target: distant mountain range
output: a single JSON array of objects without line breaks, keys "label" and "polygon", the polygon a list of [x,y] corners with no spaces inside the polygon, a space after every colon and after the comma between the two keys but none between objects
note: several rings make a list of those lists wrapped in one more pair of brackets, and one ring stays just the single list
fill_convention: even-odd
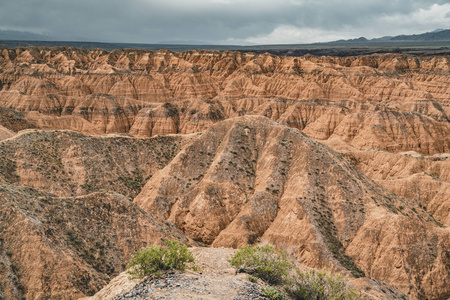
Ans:
[{"label": "distant mountain range", "polygon": [[442,30],[430,32],[425,33],[417,35],[400,35],[392,38],[391,40],[394,41],[450,41],[450,29],[446,29],[448,30]]},{"label": "distant mountain range", "polygon": [[[351,43],[360,43],[383,42],[424,42],[450,41],[450,29],[437,29],[433,31],[420,34],[391,36],[386,36],[379,38],[368,39],[363,37],[345,40],[338,40],[329,42],[315,43],[318,44],[328,44]],[[5,41],[60,41],[62,40],[50,35],[23,31],[5,30],[0,30],[0,40]],[[168,41],[163,41],[153,44],[156,45],[187,45],[196,46],[194,45],[203,46],[213,46],[215,45],[200,41],[188,40],[170,40]],[[228,46],[222,45],[226,47]]]},{"label": "distant mountain range", "polygon": [[380,38],[368,39],[364,37],[346,40],[339,40],[327,43],[357,43],[380,42],[395,42],[410,41],[408,42],[415,41],[450,41],[450,29],[437,29],[433,31],[420,34],[407,35],[389,36],[385,36]]},{"label": "distant mountain range", "polygon": [[53,41],[56,39],[49,35],[23,31],[5,30],[1,30],[0,28],[0,40],[14,40],[35,41]]}]

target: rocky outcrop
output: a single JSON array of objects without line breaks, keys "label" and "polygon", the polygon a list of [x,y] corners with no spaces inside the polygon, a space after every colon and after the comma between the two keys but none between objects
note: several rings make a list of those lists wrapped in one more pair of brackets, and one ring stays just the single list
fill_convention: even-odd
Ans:
[{"label": "rocky outcrop", "polygon": [[70,114],[61,113],[56,116],[46,114],[45,112],[31,111],[24,116],[27,122],[43,129],[65,129],[74,130],[89,134],[128,133],[137,137],[147,137],[180,133],[185,134],[203,131],[217,122],[231,117],[256,114],[268,117],[278,122],[300,130],[316,140],[339,139],[361,150],[374,149],[381,149],[393,152],[398,152],[414,150],[426,154],[430,154],[450,152],[450,142],[447,137],[450,133],[450,122],[446,121],[446,114],[437,115],[429,113],[425,114],[406,112],[396,107],[382,107],[350,101],[340,101],[308,100],[300,101],[284,99],[262,99],[246,98],[232,101],[224,100],[194,100],[179,102],[147,105],[134,101],[106,95],[93,95],[80,104],[66,103],[73,106],[62,108],[63,113],[71,110]]},{"label": "rocky outcrop", "polygon": [[152,177],[134,201],[144,209],[169,220],[193,239],[217,247],[238,247],[259,241],[267,242],[292,251],[301,262],[312,267],[322,267],[332,263],[334,270],[345,270],[357,277],[363,274],[395,285],[413,297],[422,298],[445,298],[450,292],[446,287],[450,279],[448,273],[450,266],[448,262],[450,232],[446,229],[441,229],[429,213],[409,201],[389,192],[366,177],[351,164],[331,149],[314,141],[295,130],[278,124],[264,117],[250,116],[226,120],[213,126],[184,147],[174,160]]}]

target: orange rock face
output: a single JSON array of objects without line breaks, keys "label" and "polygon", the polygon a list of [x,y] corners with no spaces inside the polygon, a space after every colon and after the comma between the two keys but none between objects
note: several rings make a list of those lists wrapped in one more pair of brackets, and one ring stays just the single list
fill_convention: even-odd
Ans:
[{"label": "orange rock face", "polygon": [[[45,49],[41,48],[22,48],[13,50],[2,50],[0,58],[1,75],[0,106],[27,113],[26,119],[36,123],[38,127],[50,129],[70,129],[92,134],[127,132],[139,137],[173,133],[191,133],[204,130],[217,121],[236,116],[250,114],[264,115],[286,125],[300,129],[312,137],[321,140],[337,137],[359,149],[377,148],[396,152],[413,150],[427,154],[449,152],[450,145],[447,137],[450,131],[448,114],[450,110],[449,64],[448,57],[417,57],[405,55],[378,55],[342,58],[305,56],[298,58],[236,52],[194,51],[183,52],[126,50],[120,51],[83,50],[72,48]],[[307,99],[323,99],[328,101],[309,100]]]}]

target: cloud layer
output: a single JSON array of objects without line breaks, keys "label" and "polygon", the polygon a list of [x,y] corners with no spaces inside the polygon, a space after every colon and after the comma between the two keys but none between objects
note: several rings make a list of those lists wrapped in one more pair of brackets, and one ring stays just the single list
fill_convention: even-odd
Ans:
[{"label": "cloud layer", "polygon": [[166,0],[162,1],[148,0],[16,0],[0,0],[0,28],[49,34],[63,40],[88,40],[95,41],[151,43],[174,40],[201,41],[208,43],[235,44],[306,43],[364,36],[369,38],[390,35],[420,33],[440,28],[450,28],[450,1],[406,0],[219,0]]}]

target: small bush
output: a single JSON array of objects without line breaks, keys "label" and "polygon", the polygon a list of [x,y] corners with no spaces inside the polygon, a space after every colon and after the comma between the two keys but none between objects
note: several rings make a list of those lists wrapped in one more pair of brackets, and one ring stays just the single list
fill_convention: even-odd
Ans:
[{"label": "small bush", "polygon": [[253,275],[248,275],[247,278],[250,282],[255,283],[258,281],[258,277],[252,276]]},{"label": "small bush", "polygon": [[134,253],[128,265],[129,268],[128,273],[132,275],[135,278],[141,278],[152,275],[155,276],[161,276],[162,271],[174,269],[180,270],[191,269],[196,269],[194,262],[194,258],[189,250],[186,246],[175,240],[165,240],[165,247],[161,247],[156,245],[140,250]]},{"label": "small bush", "polygon": [[338,275],[331,275],[323,271],[318,271],[314,270],[304,271],[297,270],[295,275],[290,278],[290,282],[287,284],[286,289],[287,293],[294,299],[303,300],[307,299],[328,300],[345,300],[360,299],[358,293],[351,288],[346,279]]},{"label": "small bush", "polygon": [[275,249],[269,245],[264,246],[257,246],[255,247],[247,246],[239,250],[229,261],[231,265],[237,269],[237,272],[243,272],[258,277],[271,284],[279,284],[283,282],[287,276],[290,270],[293,266],[287,257],[287,253],[283,251],[276,253]]},{"label": "small bush", "polygon": [[254,283],[257,276],[270,284],[276,284],[280,287],[262,287],[262,296],[272,299],[286,299],[286,295],[283,290],[293,299],[304,300],[314,299],[315,300],[354,300],[361,299],[358,293],[352,289],[345,278],[339,275],[331,275],[324,271],[308,270],[310,271],[301,271],[290,262],[286,253],[282,251],[277,253],[271,245],[253,247],[247,246],[239,250],[229,261],[231,265],[237,269],[237,272],[244,272],[249,274],[248,279]]},{"label": "small bush", "polygon": [[286,300],[286,297],[282,291],[276,287],[268,286],[263,286],[261,291],[261,295],[271,300]]}]

